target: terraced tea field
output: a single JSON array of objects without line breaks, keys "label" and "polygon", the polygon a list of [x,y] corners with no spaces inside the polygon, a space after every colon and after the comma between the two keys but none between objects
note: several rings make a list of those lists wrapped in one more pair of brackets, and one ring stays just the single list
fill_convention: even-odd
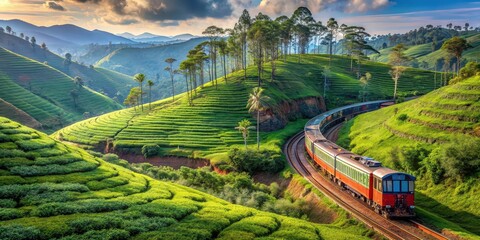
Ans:
[{"label": "terraced tea field", "polygon": [[44,134],[21,125],[6,118],[0,117],[0,239],[179,239],[252,239],[256,238],[269,239],[368,239],[362,236],[362,230],[344,225],[321,225],[282,216],[232,204],[193,189],[175,184],[155,180],[147,176],[136,173],[93,156],[81,149],[56,141]]},{"label": "terraced tea field", "polygon": [[[0,47],[0,79],[1,83],[0,96],[3,100],[22,110],[36,120],[43,124],[43,129],[47,130],[57,129],[60,127],[82,119],[84,111],[94,115],[109,112],[120,109],[121,105],[117,104],[113,100],[90,89],[85,87],[81,88],[76,87],[73,79],[62,73],[50,67],[43,64],[16,54]],[[73,98],[70,93],[74,88],[78,88],[77,107],[75,106]]]},{"label": "terraced tea field", "polygon": [[[442,223],[449,229],[470,238],[472,233],[480,235],[478,228],[480,212],[478,207],[477,196],[480,191],[480,184],[476,181],[478,174],[459,182],[457,177],[447,177],[442,183],[434,184],[430,178],[433,163],[439,159],[443,148],[470,141],[478,141],[480,137],[480,75],[463,81],[459,83],[438,89],[420,98],[394,106],[361,115],[350,121],[342,131],[342,139],[350,139],[349,145],[353,152],[373,157],[381,161],[385,165],[392,167],[405,166],[405,156],[399,156],[401,149],[417,149],[421,147],[432,153],[424,160],[417,163],[418,167],[410,170],[417,174],[417,205],[422,213],[426,211],[431,211],[455,223],[455,224]],[[467,148],[463,152],[456,153],[458,158],[468,158]]]},{"label": "terraced tea field", "polygon": [[[157,144],[164,149],[163,154],[181,155],[202,157],[225,152],[232,146],[241,146],[243,142],[240,134],[234,128],[241,119],[247,118],[255,122],[245,108],[249,92],[256,84],[256,70],[253,66],[247,70],[248,76],[247,80],[243,81],[243,71],[236,72],[228,76],[228,85],[220,78],[218,90],[209,83],[204,89],[197,89],[197,96],[194,100],[194,106],[188,106],[185,93],[177,98],[173,104],[170,99],[159,101],[151,105],[153,109],[142,112],[131,109],[123,110],[111,113],[74,124],[59,131],[54,134],[56,138],[103,150],[106,139],[112,138],[117,149],[138,151],[144,144]],[[321,96],[323,89],[322,66],[328,64],[328,57],[324,55],[303,55],[301,64],[297,62],[297,56],[289,56],[286,63],[278,62],[277,78],[273,81],[268,80],[264,82],[265,94],[270,97],[272,106],[278,105],[282,102],[311,97]],[[358,94],[360,86],[355,74],[350,71],[349,66],[350,62],[348,58],[340,57],[334,57],[333,72],[327,98],[332,100],[330,105],[341,104],[348,102],[358,101]],[[393,82],[388,74],[388,66],[383,64],[368,62],[362,69],[372,72],[373,78],[369,86],[372,98],[384,98],[393,94]],[[433,78],[431,72],[414,69],[410,69],[400,83],[400,91],[407,92],[419,91],[425,93],[433,89]],[[274,139],[268,139],[268,133],[262,133],[262,138],[266,141],[278,141]],[[266,65],[265,79],[269,75],[269,65]],[[254,137],[250,137],[248,143],[254,145]],[[148,109],[147,103],[144,109]]]},{"label": "terraced tea field", "polygon": [[123,103],[124,98],[128,95],[131,87],[136,84],[133,79],[133,77],[103,68],[93,68],[82,65],[76,62],[72,62],[68,67],[65,64],[65,60],[63,56],[59,56],[47,50],[42,49],[37,45],[33,49],[30,43],[15,36],[0,32],[0,46],[15,53],[37,61],[42,63],[46,63],[53,68],[73,78],[77,76],[81,77],[83,80],[89,87],[98,92],[102,92],[106,95],[112,98],[116,96],[118,91],[120,93],[119,102]]}]

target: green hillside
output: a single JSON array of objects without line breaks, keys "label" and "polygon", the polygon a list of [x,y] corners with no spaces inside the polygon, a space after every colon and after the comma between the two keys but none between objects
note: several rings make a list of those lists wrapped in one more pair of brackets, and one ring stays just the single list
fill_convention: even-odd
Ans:
[{"label": "green hillside", "polygon": [[256,238],[271,239],[368,239],[361,236],[361,230],[350,227],[310,223],[303,220],[285,217],[233,204],[181,185],[155,180],[147,176],[135,173],[120,166],[111,164],[80,149],[54,140],[43,134],[0,116],[0,239],[20,240],[25,239],[210,239],[252,239]]},{"label": "green hillside", "polygon": [[[96,115],[120,109],[120,105],[116,103],[111,99],[88,88],[76,86],[73,79],[59,71],[41,63],[35,61],[16,54],[0,47],[0,82],[2,86],[0,89],[0,98],[29,115],[29,116],[42,124],[41,128],[48,131],[54,130],[82,119],[86,111],[92,115]],[[15,118],[16,112],[7,111],[1,110],[3,116]],[[71,93],[72,89],[77,89],[76,106]],[[32,121],[26,118],[25,121],[27,123]],[[8,105],[0,105],[3,108]]]},{"label": "green hillside", "polygon": [[3,33],[0,32],[0,46],[11,51],[34,60],[45,63],[54,68],[73,78],[77,76],[83,79],[86,85],[96,91],[103,93],[111,98],[118,97],[118,102],[123,103],[124,98],[128,95],[130,89],[135,83],[132,77],[109,70],[101,68],[94,68],[85,66],[75,62],[73,62],[68,66],[65,65],[65,59],[51,52],[47,49],[42,49],[37,44],[34,49],[30,43],[18,37]]},{"label": "green hillside", "polygon": [[[247,111],[246,106],[248,95],[256,84],[256,67],[248,67],[248,79],[243,81],[243,72],[239,71],[228,76],[228,84],[221,80],[217,90],[209,83],[204,89],[198,89],[193,107],[187,104],[186,93],[176,98],[176,102],[172,103],[172,98],[153,103],[151,112],[146,104],[144,113],[132,108],[111,113],[77,123],[54,133],[56,138],[84,145],[89,148],[104,149],[106,139],[111,138],[117,150],[138,152],[144,144],[157,144],[164,149],[162,154],[213,158],[217,155],[222,155],[233,146],[241,146],[243,142],[241,135],[234,127],[244,118],[249,118],[254,124],[255,121]],[[323,77],[321,67],[328,64],[328,55],[303,55],[300,64],[297,56],[289,56],[286,63],[278,62],[277,76],[274,81],[264,81],[265,94],[271,98],[270,105],[276,115],[281,115],[290,110],[282,103],[320,96],[323,91]],[[327,105],[332,107],[358,101],[358,93],[361,88],[355,74],[349,71],[350,62],[348,58],[334,57],[332,65],[333,70],[329,81],[330,85],[327,97]],[[388,74],[388,65],[369,62],[363,69],[372,73],[373,77],[368,87],[371,99],[383,99],[393,94],[393,82]],[[433,89],[433,73],[410,68],[400,83],[400,91],[405,92],[418,91],[423,94]],[[262,140],[267,144],[282,145],[275,134],[262,133]],[[287,130],[293,132],[303,127],[298,123],[294,129]],[[253,145],[255,140],[252,135],[248,143]],[[269,76],[269,64],[264,75]]]},{"label": "green hillside", "polygon": [[[180,62],[186,59],[188,52],[196,46],[201,43],[208,40],[207,38],[195,38],[184,42],[150,47],[127,47],[118,49],[109,54],[97,62],[95,66],[113,70],[119,72],[132,76],[138,73],[142,73],[146,74],[147,78],[153,80],[157,84],[152,88],[154,89],[152,97],[154,99],[162,99],[167,97],[171,97],[172,90],[169,73],[163,69],[169,65],[164,60],[168,58],[175,58],[177,61],[173,63],[173,68],[178,69]],[[178,76],[179,81],[175,81],[175,93],[177,94],[186,91],[186,85],[181,76]],[[223,68],[219,68],[219,74]]]},{"label": "green hillside", "polygon": [[[432,52],[432,43],[427,43],[413,46],[407,46],[408,48],[405,52],[406,55],[416,60],[420,64],[421,62],[425,62],[428,64],[428,68],[434,70],[437,59],[442,59],[449,54],[445,51],[440,49]],[[468,61],[477,61],[480,57],[480,34],[474,34],[476,35],[467,36],[465,37],[472,46],[472,48],[466,50],[463,54],[463,59],[466,59]],[[381,55],[370,55],[371,59],[378,62],[387,63],[388,61],[388,56],[392,48],[387,48],[380,50]]]},{"label": "green hillside", "polygon": [[480,172],[479,162],[480,156],[480,77],[477,76],[456,84],[436,90],[418,99],[369,113],[363,114],[350,121],[342,131],[340,143],[346,147],[350,147],[356,153],[373,157],[381,161],[385,165],[415,174],[417,178],[417,205],[422,213],[426,211],[431,211],[440,216],[457,224],[450,225],[439,220],[437,224],[456,232],[470,232],[479,235],[480,213],[478,206],[478,194],[480,190],[478,179]]}]

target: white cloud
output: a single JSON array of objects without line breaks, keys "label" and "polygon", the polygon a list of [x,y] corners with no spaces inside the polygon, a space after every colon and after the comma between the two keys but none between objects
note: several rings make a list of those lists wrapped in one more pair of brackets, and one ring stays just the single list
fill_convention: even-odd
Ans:
[{"label": "white cloud", "polygon": [[259,10],[265,13],[277,15],[286,14],[290,14],[297,8],[302,6],[310,9],[313,13],[317,13],[324,10],[329,9],[333,9],[342,11],[347,13],[364,12],[371,10],[375,10],[386,6],[390,3],[389,0],[262,0],[258,7]]}]

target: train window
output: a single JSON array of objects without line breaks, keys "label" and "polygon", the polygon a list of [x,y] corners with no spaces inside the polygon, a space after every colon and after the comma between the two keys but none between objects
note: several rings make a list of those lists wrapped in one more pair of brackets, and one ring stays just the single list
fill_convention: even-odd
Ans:
[{"label": "train window", "polygon": [[400,181],[393,181],[393,192],[400,192]]},{"label": "train window", "polygon": [[401,192],[408,192],[409,190],[409,181],[401,181]]},{"label": "train window", "polygon": [[393,188],[391,179],[390,181],[389,179],[388,181],[385,181],[384,185],[385,183],[384,187],[383,185],[385,192],[392,192]]},{"label": "train window", "polygon": [[414,181],[409,181],[409,192],[414,192]]}]

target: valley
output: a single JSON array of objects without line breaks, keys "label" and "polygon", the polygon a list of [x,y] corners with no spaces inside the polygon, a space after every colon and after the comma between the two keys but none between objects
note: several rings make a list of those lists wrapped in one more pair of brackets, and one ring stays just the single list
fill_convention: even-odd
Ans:
[{"label": "valley", "polygon": [[479,239],[480,147],[480,28],[474,2],[394,1],[255,1],[132,1],[0,1],[0,192],[0,239],[24,240],[35,239],[405,239]]}]

